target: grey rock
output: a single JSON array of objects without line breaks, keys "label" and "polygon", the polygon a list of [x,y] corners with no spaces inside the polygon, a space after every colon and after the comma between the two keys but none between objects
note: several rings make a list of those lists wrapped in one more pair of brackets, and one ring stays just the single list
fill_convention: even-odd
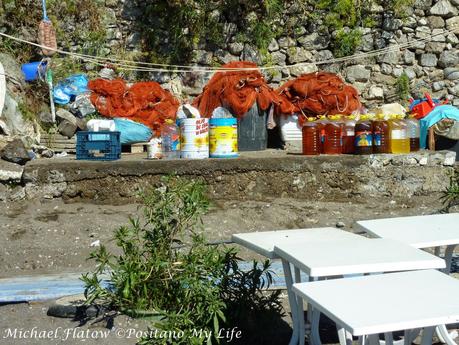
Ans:
[{"label": "grey rock", "polygon": [[446,26],[447,30],[451,30],[459,28],[459,16],[456,16],[452,18],[446,20]]},{"label": "grey rock", "polygon": [[435,54],[427,53],[426,54],[422,54],[420,60],[420,65],[426,67],[435,67],[437,64],[438,60]]},{"label": "grey rock", "polygon": [[303,47],[306,49],[311,50],[315,49],[319,50],[321,49],[325,49],[329,46],[330,40],[329,36],[320,35],[316,32],[312,33],[313,34],[303,36],[298,39],[298,43]]},{"label": "grey rock", "polygon": [[459,97],[459,84],[457,84],[455,85],[449,89],[449,92],[455,96]]},{"label": "grey rock", "polygon": [[371,51],[374,49],[374,40],[372,34],[362,35],[361,42],[359,47],[362,51],[366,52]]},{"label": "grey rock", "polygon": [[443,68],[456,66],[459,65],[459,54],[458,50],[451,50],[447,51],[443,51],[441,54],[438,62],[439,66]]},{"label": "grey rock", "polygon": [[459,39],[458,38],[454,33],[450,33],[446,38],[447,43],[455,45],[459,43]]},{"label": "grey rock", "polygon": [[311,52],[302,47],[292,47],[287,50],[288,62],[292,64],[303,62],[310,61],[312,60],[312,56]]},{"label": "grey rock", "polygon": [[405,73],[408,77],[411,81],[412,80],[416,78],[416,73],[412,67],[407,67],[409,68],[406,68],[404,72],[405,72]]},{"label": "grey rock", "polygon": [[304,74],[309,73],[317,72],[319,70],[318,69],[317,65],[313,64],[305,64],[307,65],[303,65],[291,67],[289,68],[291,76],[297,77]]},{"label": "grey rock", "polygon": [[415,53],[410,51],[411,50],[406,49],[403,54],[403,58],[405,63],[409,65],[411,65],[415,62],[416,58],[415,57]]},{"label": "grey rock", "polygon": [[315,61],[325,61],[333,59],[333,53],[329,50],[321,50],[320,52],[319,50],[315,56]]},{"label": "grey rock", "polygon": [[103,12],[102,17],[102,24],[106,27],[115,26],[117,22],[117,19],[115,10],[110,8],[106,8]]},{"label": "grey rock", "polygon": [[439,0],[430,10],[430,14],[445,17],[450,17],[458,15],[458,9],[454,6],[453,6],[449,0]]},{"label": "grey rock", "polygon": [[280,49],[279,45],[275,39],[272,39],[268,47],[268,51],[270,52],[274,52],[279,50]]},{"label": "grey rock", "polygon": [[394,18],[392,16],[388,16],[383,19],[383,30],[390,31],[394,31],[401,27],[402,23],[400,19]]},{"label": "grey rock", "polygon": [[14,140],[6,144],[0,152],[0,157],[4,160],[13,163],[23,165],[27,162],[31,160],[31,159],[21,139],[14,139]]},{"label": "grey rock", "polygon": [[369,90],[368,95],[368,99],[372,100],[373,99],[383,99],[384,97],[384,92],[383,88],[380,87],[375,85],[372,85]]},{"label": "grey rock", "polygon": [[287,57],[285,54],[279,51],[277,51],[272,53],[271,52],[271,56],[272,62],[274,65],[285,66]]},{"label": "grey rock", "polygon": [[418,23],[420,26],[424,26],[428,24],[427,18],[426,20],[423,16],[422,18],[419,18]]},{"label": "grey rock", "polygon": [[401,76],[403,72],[403,68],[401,66],[397,66],[393,68],[392,75],[397,78]]},{"label": "grey rock", "polygon": [[444,28],[445,26],[445,21],[442,17],[438,16],[430,16],[426,18],[428,19],[427,20],[430,28],[434,29],[437,28]]},{"label": "grey rock", "polygon": [[259,65],[261,65],[263,61],[261,56],[257,48],[249,44],[245,44],[244,49],[242,55],[243,60],[253,62]]},{"label": "grey rock", "polygon": [[399,60],[400,56],[400,52],[396,51],[391,51],[379,57],[379,62],[390,64],[397,64]]},{"label": "grey rock", "polygon": [[446,42],[446,38],[443,34],[444,30],[442,29],[433,29],[432,32],[432,41],[437,42]]},{"label": "grey rock", "polygon": [[426,45],[425,50],[428,54],[429,53],[439,54],[445,50],[446,45],[445,43],[435,42],[428,42]]},{"label": "grey rock", "polygon": [[286,36],[279,38],[278,43],[278,44],[280,48],[285,48],[294,47],[296,44],[295,40],[294,40],[290,37],[284,37]]},{"label": "grey rock", "polygon": [[433,86],[433,90],[436,91],[442,90],[445,86],[445,83],[442,81],[438,81],[440,82],[434,82],[432,86]]},{"label": "grey rock", "polygon": [[432,4],[432,0],[416,0],[414,4],[414,7],[417,9],[423,10],[427,10],[431,8]]},{"label": "grey rock", "polygon": [[244,44],[239,42],[235,42],[229,44],[228,48],[231,54],[238,56],[241,54],[244,48]]},{"label": "grey rock", "polygon": [[19,101],[21,103],[25,102],[21,96],[16,96],[7,90],[5,98],[5,102],[2,114],[1,113],[0,120],[3,122],[1,127],[5,134],[10,135],[33,136],[34,132],[33,124],[31,122],[25,121],[19,105]]},{"label": "grey rock", "polygon": [[22,165],[12,163],[4,160],[0,160],[0,181],[2,182],[17,183],[21,182],[22,175],[24,168]]},{"label": "grey rock", "polygon": [[[215,58],[222,64],[226,64],[233,61],[237,61],[238,59],[239,58],[231,54],[227,51],[221,49],[217,49],[219,50],[215,51]],[[248,60],[246,61],[254,61],[252,60],[246,59]]]},{"label": "grey rock", "polygon": [[459,71],[455,71],[457,72],[450,73],[447,77],[448,80],[458,80],[459,78]]},{"label": "grey rock", "polygon": [[195,53],[195,61],[199,64],[208,66],[212,64],[213,60],[213,54],[214,53],[203,50],[197,50]]},{"label": "grey rock", "polygon": [[415,37],[419,39],[426,39],[430,37],[431,33],[431,29],[427,26],[420,26],[416,28],[416,33]]},{"label": "grey rock", "polygon": [[388,75],[390,75],[392,72],[392,66],[388,64],[383,63],[382,65],[381,63],[381,67],[380,69],[381,73]]},{"label": "grey rock", "polygon": [[336,227],[339,228],[345,228],[345,223],[341,221],[340,221],[336,223]]},{"label": "grey rock", "polygon": [[72,138],[75,134],[77,130],[77,126],[75,122],[71,122],[65,119],[61,121],[58,127],[58,131],[60,134],[69,138]]},{"label": "grey rock", "polygon": [[412,17],[408,17],[404,20],[403,25],[405,27],[411,28],[413,29],[417,27],[418,25],[416,18]]},{"label": "grey rock", "polygon": [[371,72],[368,68],[367,70],[364,65],[353,65],[355,66],[351,66],[346,69],[346,76],[348,81],[352,83],[356,81],[363,82],[365,82],[369,80],[371,76]]}]

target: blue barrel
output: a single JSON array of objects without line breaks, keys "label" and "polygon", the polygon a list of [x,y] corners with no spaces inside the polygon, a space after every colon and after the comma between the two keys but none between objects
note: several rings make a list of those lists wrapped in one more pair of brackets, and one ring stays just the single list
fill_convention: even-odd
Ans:
[{"label": "blue barrel", "polygon": [[239,156],[238,151],[238,127],[236,118],[211,118],[209,121],[209,150],[211,158],[235,158]]}]

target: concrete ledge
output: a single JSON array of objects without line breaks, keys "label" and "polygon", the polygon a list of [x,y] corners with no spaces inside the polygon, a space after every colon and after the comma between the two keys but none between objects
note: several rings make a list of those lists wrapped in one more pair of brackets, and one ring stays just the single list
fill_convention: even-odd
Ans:
[{"label": "concrete ledge", "polygon": [[291,197],[307,199],[335,200],[353,198],[385,196],[404,198],[443,191],[449,182],[448,176],[455,168],[455,152],[423,152],[406,155],[336,156],[326,156],[308,157],[296,155],[288,155],[282,151],[266,151],[255,153],[244,153],[240,159],[224,160],[225,159],[158,161],[147,160],[142,156],[129,156],[119,161],[109,162],[77,161],[73,159],[62,159],[33,161],[26,165],[22,179],[27,198],[51,198],[62,197],[68,200],[90,200],[102,203],[120,203],[134,199],[138,191],[155,183],[164,175],[175,174],[192,178],[202,177],[209,185],[212,197],[216,199],[260,199],[272,197]]}]

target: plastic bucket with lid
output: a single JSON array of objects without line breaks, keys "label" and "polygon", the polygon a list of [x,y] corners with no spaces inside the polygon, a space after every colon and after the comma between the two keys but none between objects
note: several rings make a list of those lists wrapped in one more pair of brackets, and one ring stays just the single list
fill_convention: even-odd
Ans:
[{"label": "plastic bucket with lid", "polygon": [[33,62],[27,63],[22,65],[21,69],[25,77],[25,81],[29,82],[37,80],[37,79],[39,75],[40,74],[44,76],[46,71],[47,62],[45,61],[41,61],[37,62]]},{"label": "plastic bucket with lid", "polygon": [[238,151],[237,121],[236,118],[213,118],[209,120],[209,124],[210,158],[234,158],[239,156]]},{"label": "plastic bucket with lid", "polygon": [[180,138],[181,158],[190,159],[200,159],[209,158],[209,119],[203,118],[189,118],[180,120]]}]

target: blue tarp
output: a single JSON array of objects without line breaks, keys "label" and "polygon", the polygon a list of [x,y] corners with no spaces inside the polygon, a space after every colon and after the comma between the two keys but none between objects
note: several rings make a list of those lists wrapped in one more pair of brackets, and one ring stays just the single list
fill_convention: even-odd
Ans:
[{"label": "blue tarp", "polygon": [[153,134],[152,130],[148,127],[140,123],[135,122],[131,120],[119,118],[114,118],[115,126],[115,130],[121,132],[121,144],[131,144],[150,141]]},{"label": "blue tarp", "polygon": [[73,75],[61,81],[54,87],[53,92],[54,102],[58,104],[63,105],[70,103],[76,96],[84,93],[89,91],[87,88],[88,81],[85,75],[81,74],[76,74],[78,75]]},{"label": "blue tarp", "polygon": [[459,109],[451,105],[442,105],[436,107],[426,116],[420,120],[420,144],[421,148],[426,148],[426,140],[428,129],[443,119],[447,118],[459,121]]}]

